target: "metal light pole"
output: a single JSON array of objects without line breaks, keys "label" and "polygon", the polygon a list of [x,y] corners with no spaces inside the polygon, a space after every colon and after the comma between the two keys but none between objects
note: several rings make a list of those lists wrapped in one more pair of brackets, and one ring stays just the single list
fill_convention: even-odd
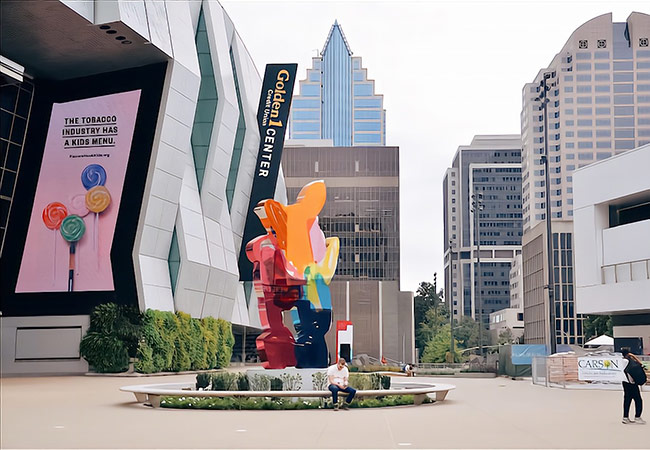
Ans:
[{"label": "metal light pole", "polygon": [[556,350],[555,306],[554,297],[553,270],[552,244],[551,208],[549,167],[548,148],[548,120],[547,116],[548,92],[553,85],[549,86],[547,81],[552,75],[548,73],[544,73],[541,85],[542,91],[535,101],[541,101],[543,110],[544,146],[544,155],[540,158],[544,165],[545,179],[546,213],[545,217],[546,221],[548,280],[549,310],[549,327],[550,353],[554,354]]},{"label": "metal light pole", "polygon": [[[449,240],[450,254],[450,281],[449,290],[447,294],[449,298],[450,324],[450,353],[453,364],[455,362],[454,343],[454,336],[453,332],[454,324],[454,312],[453,303],[454,299],[453,292],[453,276],[454,272],[453,267],[453,246],[452,248],[453,240],[451,239]],[[460,269],[459,264],[456,269]]]},{"label": "metal light pole", "polygon": [[479,351],[481,356],[483,356],[483,340],[482,336],[483,322],[482,318],[483,314],[483,309],[481,291],[481,280],[480,257],[480,237],[479,222],[480,211],[484,210],[483,199],[483,194],[478,192],[476,194],[472,194],[472,206],[471,210],[474,215],[475,225],[475,230],[477,250],[476,252],[477,260],[477,278],[476,301],[478,309],[479,333]]}]

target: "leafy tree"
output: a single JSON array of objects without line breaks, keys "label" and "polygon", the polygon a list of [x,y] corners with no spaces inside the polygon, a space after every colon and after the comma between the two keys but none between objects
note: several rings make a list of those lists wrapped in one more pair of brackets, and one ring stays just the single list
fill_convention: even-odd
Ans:
[{"label": "leafy tree", "polygon": [[515,343],[516,339],[512,330],[508,327],[501,331],[498,336],[498,344],[500,345],[511,344]]},{"label": "leafy tree", "polygon": [[435,293],[435,288],[433,284],[428,282],[421,282],[416,292],[414,300],[414,318],[416,341],[416,347],[422,352],[426,343],[433,335],[437,329],[437,325],[440,321],[439,317],[448,317],[446,310],[442,305],[439,293]]},{"label": "leafy tree", "polygon": [[613,336],[613,325],[611,316],[607,315],[587,315],[583,324],[585,339],[585,341],[598,336],[605,334],[609,336]]},{"label": "leafy tree", "polygon": [[446,324],[448,324],[448,315],[444,309],[438,309],[430,308],[425,314],[424,320],[418,325],[416,333],[416,342],[421,343],[420,350],[421,355],[424,348],[429,341],[440,332],[441,328]]},{"label": "leafy tree", "polygon": [[470,316],[463,316],[460,320],[458,324],[455,325],[454,330],[454,336],[460,343],[463,348],[478,347],[478,342],[479,324]]},{"label": "leafy tree", "polygon": [[[449,324],[443,324],[440,328],[435,336],[427,342],[421,360],[424,363],[441,363],[451,360],[450,353],[450,345],[451,337]],[[458,351],[459,343],[454,339],[454,361],[460,361],[460,354]]]}]

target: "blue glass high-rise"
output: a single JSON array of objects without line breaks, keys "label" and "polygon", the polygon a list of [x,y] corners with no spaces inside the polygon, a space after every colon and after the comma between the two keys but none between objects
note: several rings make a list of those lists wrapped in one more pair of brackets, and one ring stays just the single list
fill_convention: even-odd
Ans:
[{"label": "blue glass high-rise", "polygon": [[332,139],[334,146],[373,145],[385,145],[385,111],[383,107],[383,96],[375,94],[374,81],[367,78],[367,70],[362,68],[361,57],[354,56],[339,24],[335,21],[330,31],[320,56],[312,59],[312,67],[308,69],[306,79],[300,81],[300,94],[293,98],[289,135],[290,139]]}]

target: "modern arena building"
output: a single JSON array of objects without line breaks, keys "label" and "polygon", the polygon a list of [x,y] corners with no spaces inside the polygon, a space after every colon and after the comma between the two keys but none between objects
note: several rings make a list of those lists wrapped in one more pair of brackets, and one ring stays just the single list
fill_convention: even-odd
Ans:
[{"label": "modern arena building", "polygon": [[[87,363],[79,356],[79,343],[89,324],[89,313],[100,303],[138,304],[140,309],[181,310],[195,317],[213,316],[232,322],[240,358],[246,359],[246,330],[254,331],[250,344],[261,327],[251,282],[241,281],[238,265],[260,141],[256,114],[263,81],[234,26],[221,5],[214,1],[90,1],[2,2],[2,69],[1,276],[2,374],[87,372]],[[281,171],[275,189],[275,199],[286,204],[286,189]]]}]

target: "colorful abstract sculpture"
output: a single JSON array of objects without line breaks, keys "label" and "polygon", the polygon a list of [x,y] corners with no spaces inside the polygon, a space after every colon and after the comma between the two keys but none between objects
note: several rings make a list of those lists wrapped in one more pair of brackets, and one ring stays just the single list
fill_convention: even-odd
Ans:
[{"label": "colorful abstract sculpture", "polygon": [[[332,307],[329,284],[335,272],[339,253],[339,241],[337,237],[326,238],[318,224],[318,215],[326,201],[326,184],[320,180],[308,184],[301,190],[295,204],[286,206],[272,200],[264,200],[257,205],[255,212],[268,233],[251,240],[246,247],[247,256],[254,266],[253,280],[258,299],[261,322],[264,330],[256,342],[258,352],[265,368],[282,368],[295,365],[300,368],[316,368],[327,367],[328,357],[325,335],[331,327]],[[282,310],[291,310],[294,327],[297,334],[296,339],[282,322]]]}]

